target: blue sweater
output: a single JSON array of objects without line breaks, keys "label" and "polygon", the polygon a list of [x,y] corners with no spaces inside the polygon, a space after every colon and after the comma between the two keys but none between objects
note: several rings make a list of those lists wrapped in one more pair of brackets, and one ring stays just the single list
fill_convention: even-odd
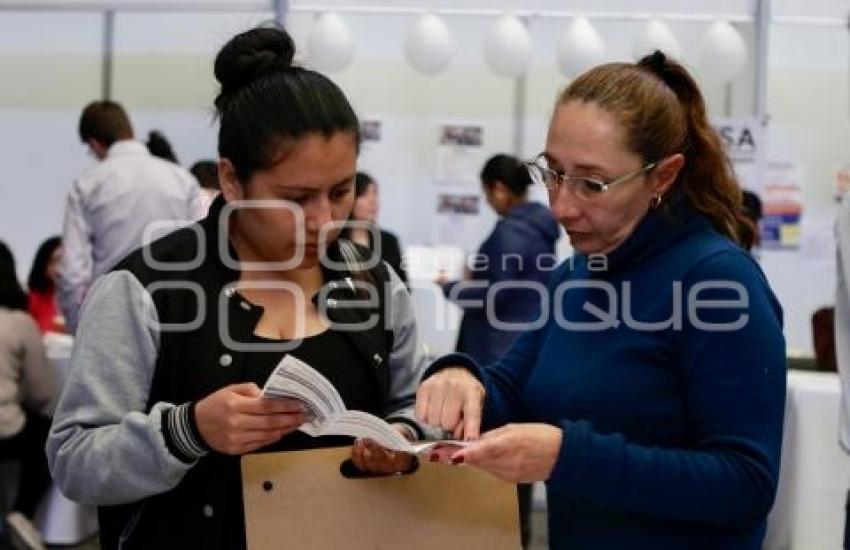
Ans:
[{"label": "blue sweater", "polygon": [[[622,246],[608,256],[605,271],[590,258],[577,256],[560,266],[551,279],[550,319],[540,328],[525,333],[497,363],[481,368],[459,353],[439,359],[426,374],[458,363],[474,370],[486,386],[484,430],[512,422],[542,422],[562,427],[564,438],[553,472],[547,481],[550,547],[554,549],[760,549],[778,480],[785,397],[785,355],[781,309],[760,269],[749,255],[714,231],[706,219],[690,210],[677,222],[652,212]],[[638,327],[638,323],[660,323],[671,318],[676,294],[682,295],[682,326]],[[735,307],[709,309],[698,301],[735,300]],[[723,324],[725,331],[711,330],[699,323]],[[741,286],[721,290],[713,280]],[[695,317],[688,314],[688,303],[697,307]]]},{"label": "blue sweater", "polygon": [[[557,262],[555,256],[555,243],[559,236],[558,224],[547,207],[539,203],[528,201],[515,206],[500,220],[478,250],[476,268],[472,273],[471,281],[487,285],[463,287],[463,282],[456,281],[442,285],[446,296],[454,295],[456,301],[464,310],[457,341],[456,351],[465,353],[479,363],[489,363],[498,359],[520,335],[521,331],[495,327],[489,322],[486,307],[470,305],[477,302],[485,305],[488,292],[496,285],[514,281],[537,282],[543,287]],[[501,322],[514,324],[518,327],[540,307],[540,293],[526,288],[507,287],[495,292],[490,313]]]}]

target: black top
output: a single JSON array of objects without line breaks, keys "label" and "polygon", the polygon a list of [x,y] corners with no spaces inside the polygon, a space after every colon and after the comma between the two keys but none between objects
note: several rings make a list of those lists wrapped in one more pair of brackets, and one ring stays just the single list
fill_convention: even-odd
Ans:
[{"label": "black top", "polygon": [[[379,235],[380,255],[380,259],[388,264],[396,273],[409,289],[409,283],[407,274],[403,266],[403,256],[399,240],[393,233],[380,228],[376,225],[372,225],[368,233],[368,244],[365,248],[370,252],[374,252],[376,248],[375,235]],[[351,228],[345,227],[339,236],[351,240]]]},{"label": "black top", "polygon": [[[403,258],[399,240],[393,233],[380,229],[380,241],[382,259],[388,263],[408,287],[408,279],[407,274],[402,265]],[[372,232],[369,232],[369,246],[370,250],[374,250],[375,246]]]}]

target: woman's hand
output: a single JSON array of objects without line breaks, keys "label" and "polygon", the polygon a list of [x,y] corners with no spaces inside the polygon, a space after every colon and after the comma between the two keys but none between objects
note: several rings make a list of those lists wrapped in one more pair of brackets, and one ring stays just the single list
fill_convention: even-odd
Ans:
[{"label": "woman's hand", "polygon": [[353,445],[351,459],[356,468],[361,472],[379,475],[389,475],[408,471],[412,465],[413,455],[407,453],[386,449],[373,441],[368,439],[358,439]]},{"label": "woman's hand", "polygon": [[[412,454],[386,449],[373,441],[368,439],[357,439],[353,445],[351,460],[358,470],[365,473],[383,475],[387,475],[405,472],[410,469],[413,458]],[[394,426],[405,438],[410,439],[410,434],[407,429],[399,426]]]},{"label": "woman's hand", "polygon": [[453,432],[454,439],[474,440],[479,434],[485,391],[483,386],[474,375],[464,368],[454,367],[441,370],[424,381],[417,392],[416,403],[416,415],[421,422]]},{"label": "woman's hand", "polygon": [[198,402],[195,408],[195,418],[198,429],[205,442],[213,449],[222,453],[233,455],[241,455],[276,442],[282,437],[294,431],[307,421],[301,403],[288,399],[270,399],[261,397],[261,391],[253,382],[227,386],[213,393]]},{"label": "woman's hand", "polygon": [[449,461],[454,464],[464,463],[479,467],[508,482],[515,483],[529,483],[546,480],[550,477],[560,452],[562,441],[565,434],[561,428],[546,424],[525,423],[521,424],[510,424],[486,433],[477,441],[448,456],[442,448],[432,454],[431,459]]}]

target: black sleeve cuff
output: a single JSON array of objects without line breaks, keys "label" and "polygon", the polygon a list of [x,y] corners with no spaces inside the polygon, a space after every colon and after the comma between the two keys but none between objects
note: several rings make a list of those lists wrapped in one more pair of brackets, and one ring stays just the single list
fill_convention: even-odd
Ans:
[{"label": "black sleeve cuff", "polygon": [[422,377],[423,381],[434,374],[447,368],[463,368],[467,370],[483,383],[484,381],[482,374],[480,365],[470,356],[462,353],[452,353],[443,356],[434,361],[425,371]]},{"label": "black sleeve cuff", "polygon": [[198,430],[195,418],[195,402],[189,402],[162,412],[161,428],[166,446],[173,455],[181,461],[188,464],[194,462],[209,452],[210,448],[203,439]]}]

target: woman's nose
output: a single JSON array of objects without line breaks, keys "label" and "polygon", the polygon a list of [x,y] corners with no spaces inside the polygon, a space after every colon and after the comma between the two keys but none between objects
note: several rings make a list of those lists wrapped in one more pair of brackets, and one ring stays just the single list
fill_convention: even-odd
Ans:
[{"label": "woman's nose", "polygon": [[572,191],[565,185],[560,185],[554,193],[550,192],[549,197],[550,205],[550,209],[555,217],[560,221],[571,221],[581,217],[582,211],[577,199]]},{"label": "woman's nose", "polygon": [[319,232],[331,222],[333,218],[332,213],[332,206],[328,197],[320,196],[306,207],[304,211],[306,228],[308,233],[314,234]]}]

